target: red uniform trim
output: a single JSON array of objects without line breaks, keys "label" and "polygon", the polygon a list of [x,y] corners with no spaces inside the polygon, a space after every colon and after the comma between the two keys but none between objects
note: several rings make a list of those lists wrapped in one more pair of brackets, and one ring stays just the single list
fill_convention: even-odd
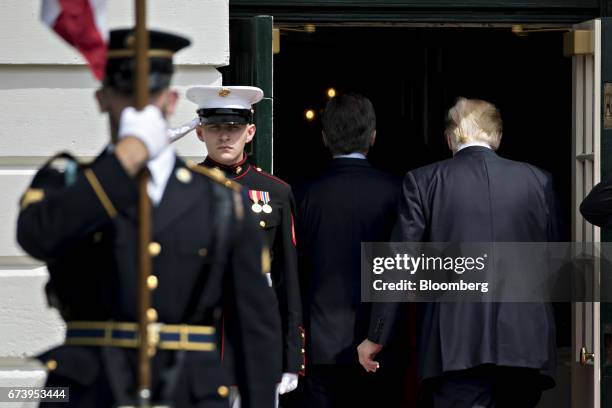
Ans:
[{"label": "red uniform trim", "polygon": [[292,241],[294,248],[296,245],[296,237],[294,223],[294,218],[292,213],[291,216],[291,235]]},{"label": "red uniform trim", "polygon": [[247,162],[248,166],[246,170],[245,170],[239,175],[233,178],[233,180],[237,180],[242,178],[243,177],[250,171],[252,166],[248,163]]},{"label": "red uniform trim", "polygon": [[233,170],[239,166],[241,166],[245,163],[247,159],[247,155],[243,153],[243,157],[240,162],[230,166],[222,164],[216,161],[209,156],[207,156],[203,163],[207,166],[212,167],[218,167],[222,169],[229,170]]},{"label": "red uniform trim", "polygon": [[285,186],[290,187],[289,184],[275,176],[262,170],[259,170],[258,172],[266,177],[276,181]]}]

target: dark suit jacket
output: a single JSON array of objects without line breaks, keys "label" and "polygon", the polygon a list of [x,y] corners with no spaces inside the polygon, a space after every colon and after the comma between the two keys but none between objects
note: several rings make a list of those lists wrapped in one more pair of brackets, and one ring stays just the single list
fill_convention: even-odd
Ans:
[{"label": "dark suit jacket", "polygon": [[601,227],[608,227],[612,226],[612,179],[608,179],[596,185],[583,201],[580,207],[580,211],[586,220],[592,224]]},{"label": "dark suit jacket", "polygon": [[[556,241],[558,232],[555,200],[550,176],[534,166],[501,158],[492,150],[485,147],[473,146],[461,150],[451,159],[423,167],[407,173],[403,184],[398,225],[394,233],[396,240],[407,242],[523,242]],[[419,305],[418,352],[421,379],[433,377],[449,371],[465,369],[487,363],[538,369],[542,374],[550,375],[554,367],[555,335],[554,319],[549,305],[538,303],[432,303]],[[389,321],[393,319],[393,310],[397,305],[376,304],[370,327],[369,339],[384,344],[390,332]],[[552,385],[548,378],[543,377],[547,387]]]},{"label": "dark suit jacket", "polygon": [[[152,212],[152,237],[162,250],[152,258],[152,273],[158,277],[159,284],[152,294],[152,305],[157,311],[160,323],[215,326],[221,306],[232,309],[236,320],[224,322],[236,341],[238,384],[241,388],[244,407],[267,407],[273,405],[275,384],[280,375],[280,325],[275,309],[275,299],[262,274],[262,244],[259,229],[247,208],[248,199],[236,189],[226,188],[224,178],[207,177],[196,168],[189,168],[178,158],[160,203]],[[39,170],[23,200],[17,228],[18,242],[29,254],[45,262],[49,268],[54,306],[58,307],[66,321],[103,321],[136,322],[137,288],[137,184],[126,173],[113,153],[104,152],[91,166],[82,167],[70,177],[54,159]],[[42,360],[56,359],[57,369],[50,374],[47,384],[71,386],[70,406],[111,406],[130,397],[135,387],[136,353],[135,349],[64,345],[43,354]],[[226,383],[217,350],[210,352],[189,351],[179,375],[176,392],[171,401],[175,407],[208,406],[228,406],[222,387]],[[174,351],[159,349],[153,360],[153,399],[165,388],[163,379],[178,357]],[[228,230],[230,247],[227,251],[218,251],[215,221],[224,211],[220,201],[231,203]],[[105,383],[113,383],[113,393],[106,389]],[[73,165],[74,160],[64,156]]]},{"label": "dark suit jacket", "polygon": [[299,271],[305,282],[304,309],[307,343],[307,361],[314,364],[353,363],[357,361],[356,346],[365,338],[369,316],[369,306],[360,303],[360,242],[387,241],[396,220],[399,189],[399,180],[372,167],[365,159],[339,158],[332,161],[323,176],[311,183],[296,189],[296,198],[298,205],[298,249]]}]

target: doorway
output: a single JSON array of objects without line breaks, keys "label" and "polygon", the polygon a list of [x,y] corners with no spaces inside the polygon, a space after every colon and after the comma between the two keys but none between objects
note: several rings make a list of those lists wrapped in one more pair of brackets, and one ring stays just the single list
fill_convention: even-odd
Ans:
[{"label": "doorway", "polygon": [[[368,157],[373,165],[401,177],[409,170],[436,161],[451,157],[444,139],[445,114],[459,96],[484,99],[494,103],[501,111],[504,122],[504,134],[498,154],[509,159],[529,162],[553,174],[564,222],[563,241],[571,241],[572,181],[572,60],[562,56],[562,33],[540,33],[522,37],[513,34],[509,27],[397,27],[311,26],[306,29],[284,28],[280,25],[280,52],[274,58],[274,139],[273,144],[274,174],[294,185],[313,178],[324,170],[329,157],[322,143],[320,117],[328,98],[328,91],[362,93],[372,101],[377,114],[377,141]],[[558,365],[557,388],[544,394],[540,407],[570,407],[571,308],[569,304],[555,304],[557,327]],[[313,117],[307,117],[306,111],[312,111]]]},{"label": "doorway", "polygon": [[[369,158],[374,164],[400,176],[410,169],[451,156],[443,137],[445,114],[459,96],[481,98],[495,103],[501,111],[504,121],[504,135],[499,154],[512,159],[527,161],[552,173],[558,181],[558,192],[562,202],[569,202],[571,169],[567,162],[571,154],[572,68],[571,60],[562,56],[562,33],[533,34],[524,38],[513,34],[509,28],[441,28],[327,27],[316,27],[315,33],[281,30],[281,52],[274,57],[274,173],[292,183],[300,182],[323,168],[327,157],[320,138],[320,115],[328,99],[327,90],[332,87],[336,92],[360,92],[373,102],[377,116],[377,142]],[[315,112],[314,120],[307,120],[305,113],[308,109]]]}]

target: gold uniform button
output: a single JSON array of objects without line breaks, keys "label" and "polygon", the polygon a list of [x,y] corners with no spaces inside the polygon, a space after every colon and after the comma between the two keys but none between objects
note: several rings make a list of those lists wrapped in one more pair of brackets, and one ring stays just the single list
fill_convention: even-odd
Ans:
[{"label": "gold uniform button", "polygon": [[261,220],[259,224],[263,229],[266,225],[265,221]]},{"label": "gold uniform button", "polygon": [[148,321],[151,322],[156,322],[158,318],[158,314],[156,310],[153,308],[149,308],[146,313]]},{"label": "gold uniform button", "polygon": [[161,246],[159,243],[155,242],[151,242],[148,246],[148,250],[150,255],[153,256],[158,256],[161,251]]},{"label": "gold uniform button", "polygon": [[52,359],[50,360],[48,360],[45,365],[48,371],[54,371],[57,367],[57,361]]},{"label": "gold uniform button", "polygon": [[260,172],[263,170],[259,167],[256,167],[256,171]]},{"label": "gold uniform button", "polygon": [[229,388],[226,386],[219,386],[217,390],[219,396],[226,398],[229,394]]},{"label": "gold uniform button", "polygon": [[96,243],[100,243],[103,237],[103,236],[102,232],[96,232],[93,236],[93,241]]},{"label": "gold uniform button", "polygon": [[198,250],[198,255],[202,257],[206,257],[208,255],[208,251],[207,248],[202,248]]},{"label": "gold uniform button", "polygon": [[301,353],[304,354],[305,354],[305,349],[303,348],[301,348]]},{"label": "gold uniform button", "polygon": [[188,183],[191,181],[192,177],[190,171],[183,167],[177,169],[175,174],[178,180],[183,183]]},{"label": "gold uniform button", "polygon": [[300,337],[305,338],[305,334],[303,332],[299,334],[302,336]]},{"label": "gold uniform button", "polygon": [[305,369],[305,365],[303,364],[300,366],[301,370],[304,370]]},{"label": "gold uniform button", "polygon": [[152,275],[150,275],[147,279],[147,285],[150,290],[153,290],[157,288],[158,286],[158,279],[156,276]]}]

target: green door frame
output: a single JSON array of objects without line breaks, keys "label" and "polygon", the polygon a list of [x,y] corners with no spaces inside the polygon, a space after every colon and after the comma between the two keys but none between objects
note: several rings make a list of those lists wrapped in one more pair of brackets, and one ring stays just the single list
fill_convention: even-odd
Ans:
[{"label": "green door frame", "polygon": [[230,65],[219,69],[223,76],[223,83],[229,85],[237,85],[256,86],[264,90],[264,99],[254,106],[254,122],[257,128],[256,136],[251,144],[247,149],[251,162],[269,172],[272,171],[273,105],[273,80],[272,76],[273,64],[272,35],[273,25],[272,16],[258,15],[244,18],[230,18]]}]

